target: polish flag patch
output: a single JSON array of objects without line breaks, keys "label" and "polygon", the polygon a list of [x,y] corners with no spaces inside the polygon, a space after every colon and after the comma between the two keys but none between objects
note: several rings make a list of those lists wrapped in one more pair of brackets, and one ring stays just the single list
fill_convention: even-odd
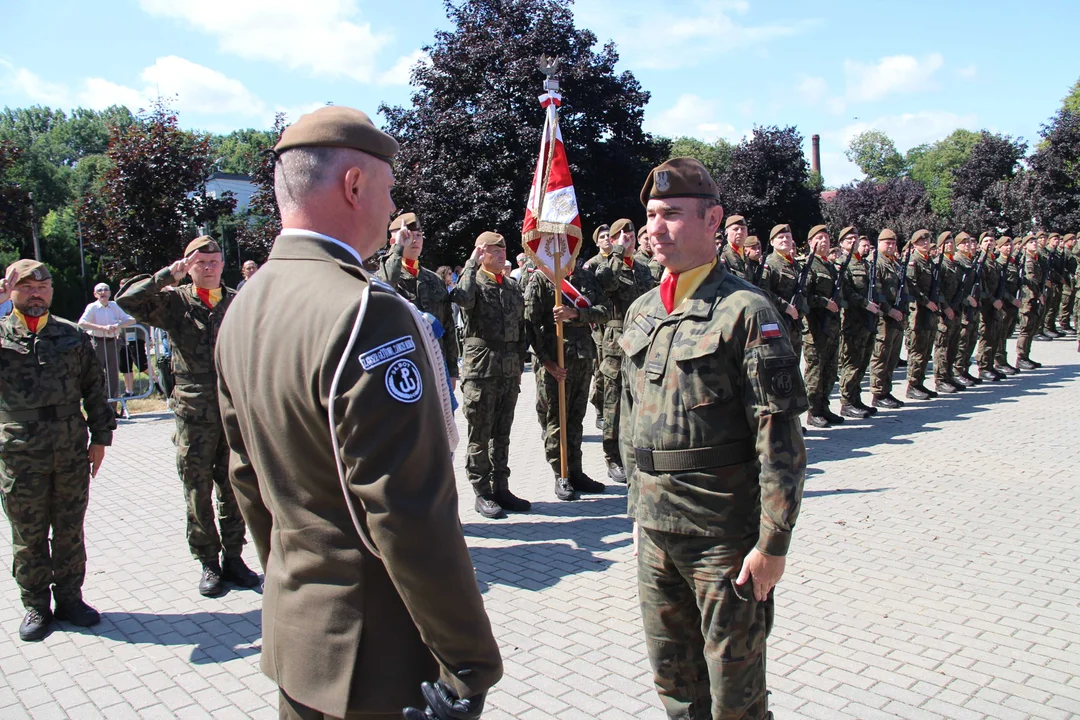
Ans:
[{"label": "polish flag patch", "polygon": [[761,334],[764,339],[773,339],[782,337],[782,331],[777,323],[766,323],[761,325]]}]

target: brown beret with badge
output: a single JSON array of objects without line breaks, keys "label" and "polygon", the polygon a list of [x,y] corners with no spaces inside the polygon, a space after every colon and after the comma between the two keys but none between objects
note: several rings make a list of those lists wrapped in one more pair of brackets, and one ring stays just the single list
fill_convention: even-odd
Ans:
[{"label": "brown beret with badge", "polygon": [[390,223],[389,228],[390,232],[396,232],[403,227],[407,227],[411,231],[417,231],[421,229],[420,223],[416,214],[411,212],[401,214]]},{"label": "brown beret with badge", "polygon": [[640,193],[640,202],[647,207],[649,199],[677,198],[682,197],[719,199],[719,193],[715,182],[701,162],[697,159],[686,157],[677,157],[669,160],[651,170]]},{"label": "brown beret with badge", "polygon": [[979,235],[978,240],[980,243],[984,240],[988,238],[992,240],[994,239],[994,235],[993,231],[984,231]]},{"label": "brown beret with badge", "polygon": [[1068,242],[1071,240],[1075,240],[1076,235],[1072,233],[1068,233],[1062,237],[1063,242]]},{"label": "brown beret with badge", "polygon": [[850,235],[857,235],[857,229],[853,226],[847,226],[842,229],[837,237],[837,243],[841,242]]},{"label": "brown beret with badge", "polygon": [[638,230],[637,235],[637,239],[640,240],[643,236],[647,234],[647,227],[643,226]]},{"label": "brown beret with badge", "polygon": [[475,245],[478,248],[489,246],[499,246],[505,248],[506,246],[505,241],[503,236],[497,233],[490,231],[485,231],[478,236]]},{"label": "brown beret with badge", "polygon": [[770,241],[776,238],[776,236],[782,233],[786,233],[791,234],[791,230],[790,225],[786,224],[778,224],[771,229],[769,237]]},{"label": "brown beret with badge", "polygon": [[912,245],[923,240],[928,240],[932,238],[930,231],[926,229],[919,229],[913,233],[911,237],[904,246],[905,250],[910,245]]},{"label": "brown beret with badge", "polygon": [[727,219],[724,225],[725,229],[731,227],[735,225],[742,225],[744,228],[747,225],[743,216],[739,215],[730,215]]},{"label": "brown beret with badge", "polygon": [[956,235],[953,241],[955,246],[965,242],[970,242],[975,239],[968,233],[962,231]]},{"label": "brown beret with badge", "polygon": [[19,282],[26,280],[43,281],[52,279],[52,275],[47,267],[39,261],[31,259],[20,259],[9,265],[7,269],[7,274],[14,270],[17,272]]},{"label": "brown beret with badge", "polygon": [[897,237],[894,231],[890,229],[886,228],[880,231],[877,239],[879,242],[884,241],[896,241]]},{"label": "brown beret with badge", "polygon": [[813,238],[820,233],[824,232],[827,234],[828,230],[826,225],[820,224],[812,227],[809,232],[807,238],[809,240]]},{"label": "brown beret with badge", "polygon": [[610,227],[606,224],[602,224],[597,227],[594,231],[592,236],[594,243],[598,243],[599,237],[601,233],[606,232],[610,232]]},{"label": "brown beret with badge", "polygon": [[188,257],[197,252],[208,253],[218,253],[222,252],[220,245],[211,236],[205,235],[196,238],[190,242],[185,248],[184,257]]},{"label": "brown beret with badge", "polygon": [[611,225],[610,235],[614,237],[625,231],[630,232],[632,235],[635,231],[634,224],[628,219],[620,219]]},{"label": "brown beret with badge", "polygon": [[995,248],[999,249],[1012,241],[1012,238],[1006,235],[1003,235],[995,240]]},{"label": "brown beret with badge", "polygon": [[743,248],[751,248],[760,246],[760,242],[758,237],[751,235],[746,238],[743,243]]},{"label": "brown beret with badge", "polygon": [[936,242],[936,246],[939,250],[944,248],[946,243],[952,240],[954,234],[950,231],[944,231],[938,235]]},{"label": "brown beret with badge", "polygon": [[303,116],[286,128],[274,148],[275,152],[279,154],[291,149],[303,147],[334,147],[358,150],[389,163],[399,150],[399,144],[394,138],[375,127],[368,115],[359,110],[342,106],[325,106]]}]

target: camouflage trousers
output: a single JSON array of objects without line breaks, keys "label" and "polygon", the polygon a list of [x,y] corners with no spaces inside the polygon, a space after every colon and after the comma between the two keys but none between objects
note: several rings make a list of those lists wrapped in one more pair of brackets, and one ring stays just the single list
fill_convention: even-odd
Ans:
[{"label": "camouflage trousers", "polygon": [[604,425],[602,433],[603,439],[603,450],[606,461],[615,463],[622,466],[619,444],[619,430],[621,397],[622,393],[621,356],[608,355],[600,365],[603,382],[603,413]]},{"label": "camouflage trousers", "polygon": [[[565,382],[568,473],[582,472],[582,453],[583,423],[586,412],[589,386],[593,373],[593,361],[588,359],[568,357],[565,360],[566,376]],[[558,381],[544,369],[542,364],[534,357],[533,365],[537,388],[536,412],[544,434],[545,455],[556,476],[560,475],[560,422]]]},{"label": "camouflage trousers", "polygon": [[893,383],[893,374],[899,361],[903,341],[904,329],[902,325],[891,320],[881,319],[878,324],[878,332],[875,338],[874,348],[870,364],[870,389],[873,397],[881,397],[891,394]]},{"label": "camouflage trousers", "polygon": [[1029,305],[1021,308],[1018,320],[1019,325],[1016,350],[1018,360],[1023,359],[1030,359],[1030,351],[1033,338],[1039,326],[1040,312],[1040,306],[1033,307]]},{"label": "camouflage trousers", "polygon": [[944,315],[939,315],[938,320],[938,328],[934,344],[933,356],[934,364],[934,378],[936,383],[947,383],[953,376],[953,369],[958,351],[961,331],[961,318],[955,314],[952,320],[948,320]]},{"label": "camouflage trousers", "polygon": [[490,494],[493,490],[493,483],[509,480],[510,472],[508,461],[511,430],[520,389],[521,376],[507,378],[463,379],[461,386],[464,413],[468,427],[468,448],[466,460],[466,473],[476,495]]},{"label": "camouflage trousers", "polygon": [[1048,287],[1047,296],[1047,300],[1040,327],[1045,331],[1046,329],[1053,330],[1057,330],[1057,322],[1060,310],[1063,293],[1061,284],[1055,284]]},{"label": "camouflage trousers", "polygon": [[1076,281],[1066,284],[1063,290],[1063,295],[1061,305],[1061,313],[1060,318],[1063,327],[1072,328],[1076,327],[1074,321],[1075,301],[1077,292],[1075,282]]},{"label": "camouflage trousers", "polygon": [[861,384],[870,362],[875,343],[875,335],[864,324],[858,323],[844,328],[840,350],[840,393],[842,405],[857,405],[861,403]]},{"label": "camouflage trousers", "polygon": [[953,366],[953,376],[965,374],[970,374],[971,361],[980,334],[981,324],[980,310],[973,308],[965,308],[963,314],[957,353]]},{"label": "camouflage trousers", "polygon": [[[1005,312],[983,306],[980,310],[981,317],[979,337],[976,353],[976,357],[980,372],[993,372],[996,362],[996,353],[1001,335],[1004,329],[1005,319]],[[1002,347],[1004,347],[1004,341],[1001,341]]]},{"label": "camouflage trousers", "polygon": [[[88,432],[80,414],[72,418],[14,425],[24,429],[26,438],[18,438],[18,431],[5,426],[5,435],[22,442],[6,441],[0,459],[0,498],[11,527],[13,554],[12,574],[19,588],[22,602],[26,608],[48,609],[53,595],[59,601],[82,599],[81,589],[85,577],[86,555],[83,530],[89,490]],[[33,438],[28,432],[33,427]]]},{"label": "camouflage trousers", "polygon": [[937,331],[936,319],[933,313],[920,306],[909,323],[906,333],[906,340],[908,352],[907,378],[909,385],[923,385],[925,378],[926,370],[929,362]]},{"label": "camouflage trousers", "polygon": [[654,683],[668,717],[674,720],[768,720],[771,716],[767,708],[766,681],[766,641],[773,624],[774,603],[772,593],[764,603],[755,600],[751,583],[736,588],[734,583],[749,545],[722,544],[717,538],[684,535],[641,529],[638,559],[638,589],[647,649],[654,676]]},{"label": "camouflage trousers", "polygon": [[603,418],[605,413],[604,406],[606,393],[605,388],[605,378],[600,369],[601,361],[596,361],[595,366],[592,388],[589,401],[594,408],[598,417]]},{"label": "camouflage trousers", "polygon": [[[174,441],[177,451],[177,469],[184,488],[186,507],[186,533],[190,551],[193,557],[201,562],[216,560],[222,552],[226,557],[240,557],[243,548],[246,528],[228,477],[229,449],[221,422],[192,421],[177,415]],[[214,497],[215,489],[217,497],[217,513],[215,517]]]},{"label": "camouflage trousers", "polygon": [[831,335],[816,329],[811,329],[804,332],[802,345],[806,363],[805,379],[810,411],[814,415],[820,415],[828,403],[828,399],[837,380],[840,339],[837,335]]},{"label": "camouflage trousers", "polygon": [[1006,304],[1003,311],[1004,315],[1001,321],[1000,331],[996,338],[994,353],[994,364],[1003,366],[1007,364],[1007,342],[1017,327],[1019,316],[1019,308],[1010,303]]}]

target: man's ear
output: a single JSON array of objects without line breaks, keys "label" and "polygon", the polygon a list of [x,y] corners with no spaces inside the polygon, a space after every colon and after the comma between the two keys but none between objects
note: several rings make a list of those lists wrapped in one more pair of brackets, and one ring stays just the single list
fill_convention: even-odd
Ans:
[{"label": "man's ear", "polygon": [[344,176],[343,183],[346,202],[354,209],[359,209],[363,203],[361,199],[363,182],[363,171],[360,167],[351,166]]}]

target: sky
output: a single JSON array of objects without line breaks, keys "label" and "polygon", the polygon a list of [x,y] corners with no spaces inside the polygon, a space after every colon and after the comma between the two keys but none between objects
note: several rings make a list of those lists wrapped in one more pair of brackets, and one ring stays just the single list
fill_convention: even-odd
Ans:
[{"label": "sky", "polygon": [[[823,179],[831,188],[862,176],[843,154],[852,136],[872,127],[890,135],[900,151],[943,138],[957,128],[988,129],[1033,141],[1080,75],[1080,62],[1069,57],[1068,32],[1080,26],[1080,2],[1052,1],[942,0],[887,3],[876,0],[666,0],[578,0],[573,7],[577,25],[594,31],[600,44],[614,40],[620,54],[619,71],[631,71],[652,95],[645,113],[645,129],[658,134],[739,141],[757,125],[796,125],[809,143],[812,133],[821,135]],[[173,97],[182,126],[219,133],[247,127],[269,128],[278,110],[292,119],[328,102],[360,108],[375,117],[378,105],[409,103],[409,72],[439,29],[452,29],[441,2],[433,0],[104,0],[92,3],[81,0],[0,0],[0,24],[6,29],[0,49],[0,106],[105,107],[115,103],[143,109],[158,95]]]}]

